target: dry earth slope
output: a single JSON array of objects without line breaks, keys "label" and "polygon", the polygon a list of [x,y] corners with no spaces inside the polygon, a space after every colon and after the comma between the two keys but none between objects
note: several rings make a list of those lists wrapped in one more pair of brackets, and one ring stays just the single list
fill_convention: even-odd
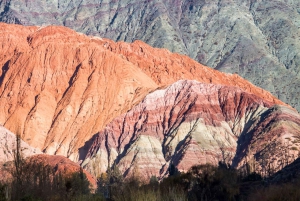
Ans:
[{"label": "dry earth slope", "polygon": [[146,75],[141,70],[119,56],[106,50],[95,42],[102,39],[92,39],[63,27],[51,27],[45,28],[16,26],[0,24],[0,41],[1,45],[0,52],[0,62],[1,68],[0,75],[0,110],[1,114],[0,119],[1,124],[15,133],[20,133],[23,140],[32,146],[50,154],[60,154],[76,160],[77,151],[80,146],[114,117],[128,110],[151,90],[158,86]]},{"label": "dry earth slope", "polygon": [[167,0],[163,1],[159,0],[148,1],[126,0],[109,1],[105,0],[70,0],[40,1],[0,0],[0,21],[28,25],[47,25],[54,24],[67,26],[77,31],[92,35],[104,37],[116,40],[131,42],[138,39],[156,47],[163,47],[175,52],[186,54],[192,58],[206,65],[225,72],[237,73],[257,85],[269,91],[283,101],[300,110],[299,96],[300,90],[300,56],[299,52],[300,46],[300,1],[292,0],[212,0],[208,1],[202,0]]},{"label": "dry earth slope", "polygon": [[75,160],[79,158],[78,150],[88,140],[114,118],[124,113],[140,102],[148,93],[160,87],[164,87],[181,79],[192,79],[205,83],[217,84],[238,87],[248,93],[253,94],[273,104],[286,105],[266,91],[253,85],[236,74],[226,74],[204,66],[185,56],[174,54],[167,50],[153,48],[138,40],[132,44],[121,42],[116,43],[110,40],[97,37],[89,37],[66,28],[57,26],[41,27],[29,27],[0,23],[0,123],[13,132],[21,134],[22,139],[32,146],[40,149],[47,154],[60,154]]}]

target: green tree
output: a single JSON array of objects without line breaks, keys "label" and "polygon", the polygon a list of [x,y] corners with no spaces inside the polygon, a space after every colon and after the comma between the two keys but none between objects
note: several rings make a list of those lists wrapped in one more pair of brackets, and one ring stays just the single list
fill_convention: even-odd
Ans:
[{"label": "green tree", "polygon": [[82,195],[86,195],[90,194],[90,184],[82,168],[80,168],[80,170],[81,171],[72,173],[69,177],[66,178],[65,185],[68,199],[69,198],[71,198]]},{"label": "green tree", "polygon": [[7,192],[6,194],[7,191],[7,187],[9,187],[5,184],[0,183],[0,201],[7,201]]},{"label": "green tree", "polygon": [[189,193],[191,198],[198,200],[224,200],[228,201],[232,200],[236,200],[239,194],[239,190],[238,179],[237,171],[233,169],[221,167],[217,167],[212,165],[207,164],[203,165],[193,166],[188,173],[191,179],[190,184],[191,189]]}]

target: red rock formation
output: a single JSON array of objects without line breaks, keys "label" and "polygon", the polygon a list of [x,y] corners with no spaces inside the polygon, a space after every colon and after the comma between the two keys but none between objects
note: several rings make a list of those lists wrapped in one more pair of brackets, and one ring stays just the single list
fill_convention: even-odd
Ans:
[{"label": "red rock formation", "polygon": [[127,60],[140,68],[160,86],[164,86],[172,84],[177,81],[182,79],[191,80],[196,80],[203,83],[220,84],[230,86],[235,86],[260,97],[277,104],[286,105],[281,101],[276,98],[270,93],[250,83],[236,74],[226,74],[212,69],[198,63],[187,56],[173,53],[165,49],[154,48],[140,41],[135,41],[134,43],[114,42],[106,39],[98,43],[103,43],[103,46],[115,53],[124,55]]},{"label": "red rock formation", "polygon": [[[234,158],[234,166],[241,167],[236,164],[241,164],[254,154],[258,154],[262,150],[269,146],[269,139],[278,142],[284,139],[284,135],[300,137],[300,116],[296,111],[284,106],[276,106],[272,103],[238,88],[223,85],[205,84],[194,81],[179,81],[163,90],[158,90],[150,94],[139,104],[126,113],[116,118],[94,138],[93,143],[82,165],[94,175],[98,175],[109,166],[116,164],[125,175],[129,174],[136,170],[149,178],[151,175],[164,176],[170,164],[175,165],[180,171],[187,171],[192,165],[209,163],[217,164],[220,160],[230,164]],[[278,134],[278,123],[281,128],[287,128],[285,133]],[[248,146],[256,146],[250,151],[246,150]],[[280,148],[281,142],[274,148]],[[268,121],[263,120],[267,115]],[[296,149],[300,144],[295,144]],[[277,113],[281,113],[278,117]]]},{"label": "red rock formation", "polygon": [[[39,154],[39,155],[32,156],[29,160],[33,163],[39,163],[41,162],[46,165],[49,165],[54,168],[56,174],[60,173],[63,175],[69,175],[75,172],[79,172],[81,167],[80,166],[80,165],[63,156],[55,155],[57,156],[43,154]],[[95,178],[88,172],[84,170],[83,171],[86,175],[93,188],[96,188],[97,184],[97,182]]]},{"label": "red rock formation", "polygon": [[[57,156],[43,154],[39,154],[30,157],[26,159],[28,163],[36,163],[41,164],[48,165],[52,168],[53,168],[54,173],[57,174],[59,173],[63,175],[63,176],[67,176],[75,172],[79,172],[81,167],[78,164],[63,156],[55,155]],[[9,181],[11,178],[11,168],[13,168],[13,163],[9,162],[4,165],[5,166],[1,165],[0,170],[0,182],[3,181]],[[83,171],[86,175],[88,180],[92,186],[91,185],[92,189],[95,189],[97,185],[96,183],[96,179],[89,173],[87,171],[83,170]]]},{"label": "red rock formation", "polygon": [[249,123],[244,129],[239,138],[235,159],[233,161],[233,167],[238,168],[246,168],[246,164],[252,170],[258,172],[264,176],[269,176],[285,167],[287,165],[291,163],[299,157],[300,153],[300,114],[289,108],[278,106],[274,106]]},{"label": "red rock formation", "polygon": [[[106,50],[95,43],[96,40],[63,27],[34,28],[1,24],[0,29],[2,48],[0,52],[2,67],[1,75],[0,118],[0,123],[15,133],[21,133],[22,138],[32,146],[39,148],[50,154],[62,154],[75,160],[78,155],[78,149],[87,140],[114,117],[128,110],[150,91],[158,87],[153,81],[138,68],[118,55]],[[18,35],[14,35],[15,29]]]},{"label": "red rock formation", "polygon": [[89,139],[115,117],[127,111],[145,97],[145,95],[159,87],[165,86],[179,79],[194,79],[206,83],[212,83],[233,86],[238,86],[243,89],[276,104],[284,104],[269,93],[255,86],[236,75],[224,74],[201,65],[185,56],[173,54],[166,50],[153,48],[139,41],[132,44],[122,43],[115,43],[109,40],[87,36],[75,32],[67,28],[55,26],[43,27],[25,27],[17,25],[9,25],[0,23],[0,65],[0,123],[15,133],[20,133],[22,138],[30,145],[40,149],[49,154],[61,154],[74,160],[78,159],[78,149]]}]

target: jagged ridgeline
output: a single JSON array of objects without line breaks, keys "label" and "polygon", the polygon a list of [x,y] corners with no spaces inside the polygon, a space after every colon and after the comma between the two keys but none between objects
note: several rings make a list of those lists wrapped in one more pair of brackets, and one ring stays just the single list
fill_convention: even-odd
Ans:
[{"label": "jagged ridgeline", "polygon": [[274,1],[264,0],[259,1],[245,0],[218,0],[205,1],[201,0],[151,1],[122,0],[113,1],[93,0],[85,1],[75,0],[41,1],[33,0],[29,1],[13,0],[0,1],[0,21],[28,25],[64,25],[82,33],[113,39],[111,40],[132,42],[139,39],[155,47],[164,47],[173,52],[177,52],[188,55],[201,63],[224,72],[236,73],[257,85],[269,91],[283,101],[300,110],[299,100],[300,86],[300,58],[299,54],[300,44],[300,16],[299,12],[300,2],[296,0],[292,1],[278,0]]}]

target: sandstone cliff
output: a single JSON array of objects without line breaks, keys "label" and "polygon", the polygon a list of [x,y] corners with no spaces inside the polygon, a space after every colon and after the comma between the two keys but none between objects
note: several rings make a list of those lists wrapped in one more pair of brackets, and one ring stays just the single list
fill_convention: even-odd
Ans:
[{"label": "sandstone cliff", "polygon": [[[151,175],[164,176],[171,163],[182,171],[188,170],[192,165],[209,163],[217,165],[220,160],[239,168],[248,165],[256,166],[256,171],[265,171],[268,163],[272,165],[274,171],[283,168],[287,163],[280,163],[288,158],[289,162],[298,157],[300,145],[298,139],[300,135],[300,116],[296,111],[284,106],[278,106],[255,95],[246,92],[236,87],[212,84],[206,84],[195,81],[180,80],[165,89],[157,90],[146,96],[144,100],[126,113],[116,118],[94,137],[93,142],[82,164],[88,170],[97,176],[108,167],[115,165],[126,175],[138,172],[143,176],[150,177]],[[285,147],[287,139],[289,144]]]},{"label": "sandstone cliff", "polygon": [[149,92],[172,83],[180,79],[193,79],[206,83],[212,83],[233,86],[237,86],[246,91],[273,103],[285,105],[269,93],[253,85],[235,74],[234,75],[222,73],[199,64],[188,57],[172,53],[167,50],[153,48],[139,41],[132,44],[122,43],[115,43],[109,40],[95,37],[88,37],[66,28],[57,26],[41,27],[26,27],[18,25],[10,25],[2,23],[0,27],[0,114],[0,123],[15,133],[20,133],[23,140],[32,146],[40,149],[44,152],[50,154],[60,154],[75,160],[79,157],[78,149],[88,140],[115,117],[126,112],[143,99]]},{"label": "sandstone cliff", "polygon": [[300,57],[299,53],[300,45],[299,39],[300,35],[300,1],[271,0],[213,0],[207,1],[191,0],[187,1],[181,0],[154,0],[150,1],[122,0],[109,1],[101,0],[67,0],[45,1],[1,0],[0,5],[0,21],[28,25],[63,25],[87,34],[109,38],[115,40],[130,42],[139,39],[153,46],[167,48],[171,51],[189,55],[192,58],[204,64],[222,71],[236,73],[257,85],[271,92],[283,101],[288,103],[299,110],[300,77]]}]

